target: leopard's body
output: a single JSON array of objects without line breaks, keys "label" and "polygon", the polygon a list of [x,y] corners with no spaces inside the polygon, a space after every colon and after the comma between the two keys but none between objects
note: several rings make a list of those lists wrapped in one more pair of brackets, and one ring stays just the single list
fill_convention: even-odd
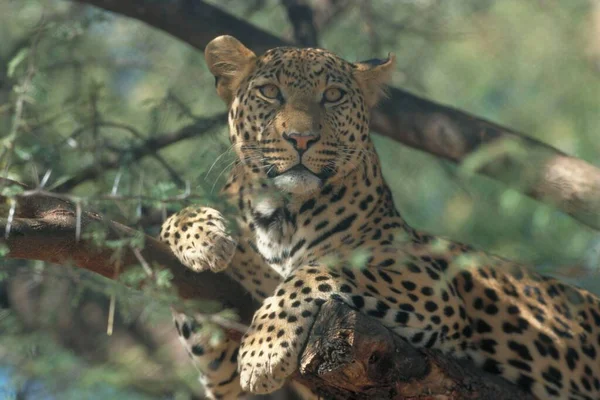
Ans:
[{"label": "leopard's body", "polygon": [[[352,64],[322,49],[275,48],[258,57],[230,36],[215,39],[206,49],[207,62],[217,80],[217,91],[229,106],[230,137],[239,161],[231,173],[223,192],[239,209],[239,231],[231,238],[215,210],[199,207],[188,209],[165,222],[161,235],[183,262],[197,269],[194,256],[208,269],[225,270],[263,302],[241,344],[229,341],[216,349],[190,329],[191,323],[180,317],[177,325],[184,342],[204,375],[210,393],[216,398],[232,398],[244,392],[267,393],[281,387],[298,366],[298,358],[321,303],[334,297],[373,317],[417,347],[434,347],[456,357],[467,357],[487,371],[498,374],[541,399],[600,399],[600,300],[591,293],[533,273],[527,267],[412,229],[396,210],[369,135],[369,109],[374,105],[393,66],[393,59]],[[202,249],[211,249],[209,258]]]}]

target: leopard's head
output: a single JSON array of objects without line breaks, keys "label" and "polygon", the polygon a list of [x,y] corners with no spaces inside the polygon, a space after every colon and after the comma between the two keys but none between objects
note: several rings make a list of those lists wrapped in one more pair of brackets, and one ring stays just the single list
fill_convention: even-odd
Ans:
[{"label": "leopard's head", "polygon": [[394,66],[394,56],[390,55],[387,59],[353,63],[344,60],[332,53],[321,49],[274,48],[259,57],[232,36],[220,36],[209,43],[205,51],[207,63],[216,80],[217,93],[229,106],[230,139],[241,162],[253,175],[271,180],[281,191],[298,194],[307,194],[319,189],[326,182],[333,182],[342,179],[368,160],[371,147],[369,135],[369,110],[380,98]]}]

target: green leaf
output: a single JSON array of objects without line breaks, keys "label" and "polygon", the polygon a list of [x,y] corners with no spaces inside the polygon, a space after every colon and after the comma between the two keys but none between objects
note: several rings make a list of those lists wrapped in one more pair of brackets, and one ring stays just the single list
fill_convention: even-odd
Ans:
[{"label": "green leaf", "polygon": [[341,261],[339,256],[332,254],[324,256],[321,260],[321,264],[322,263],[329,268],[334,268],[338,266],[339,265]]},{"label": "green leaf", "polygon": [[22,48],[9,62],[7,66],[7,75],[10,79],[13,77],[17,67],[23,62],[28,55],[30,50],[28,47],[26,48]]},{"label": "green leaf", "polygon": [[0,196],[9,197],[14,197],[23,193],[24,192],[24,188],[19,185],[13,185],[15,184],[3,187],[0,191]]},{"label": "green leaf", "polygon": [[125,285],[131,287],[135,287],[139,286],[139,284],[147,279],[147,275],[142,267],[136,267],[128,269],[119,276],[119,281]]},{"label": "green leaf", "polygon": [[519,192],[513,189],[509,188],[503,192],[500,198],[500,204],[503,209],[507,211],[512,211],[516,210],[522,197]]},{"label": "green leaf", "polygon": [[240,319],[239,315],[235,309],[227,308],[218,313],[218,315],[222,318],[233,321],[239,321]]},{"label": "green leaf", "polygon": [[32,158],[32,153],[30,149],[19,146],[15,146],[14,148],[14,152],[17,157],[22,160],[27,161],[31,160]]},{"label": "green leaf", "polygon": [[158,271],[155,276],[156,276],[156,283],[157,287],[162,287],[167,288],[171,287],[171,282],[173,278],[173,275],[171,271],[167,269],[163,269],[163,270]]},{"label": "green leaf", "polygon": [[143,249],[145,245],[145,236],[143,232],[135,232],[133,236],[129,239],[129,245],[134,248],[141,249]]}]

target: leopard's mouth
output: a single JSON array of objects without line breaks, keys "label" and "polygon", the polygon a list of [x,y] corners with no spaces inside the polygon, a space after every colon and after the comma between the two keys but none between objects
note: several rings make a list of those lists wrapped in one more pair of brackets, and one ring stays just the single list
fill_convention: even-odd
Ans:
[{"label": "leopard's mouth", "polygon": [[298,164],[282,172],[277,172],[275,168],[271,168],[267,175],[269,178],[273,179],[274,184],[281,190],[292,193],[305,193],[314,191],[323,187],[324,183],[332,174],[328,170],[317,173],[310,171],[307,167],[302,164]]},{"label": "leopard's mouth", "polygon": [[278,172],[274,166],[268,168],[267,176],[270,178],[275,178],[280,177],[286,175],[298,176],[302,176],[308,174],[320,179],[321,181],[325,181],[332,176],[334,173],[333,169],[325,169],[318,173],[313,172],[303,164],[299,163],[294,166],[289,168],[282,172]]}]

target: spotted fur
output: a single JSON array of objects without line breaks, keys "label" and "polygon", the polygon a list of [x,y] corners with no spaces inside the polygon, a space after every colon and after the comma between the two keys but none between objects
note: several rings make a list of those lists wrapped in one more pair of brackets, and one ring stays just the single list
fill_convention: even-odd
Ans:
[{"label": "spotted fur", "polygon": [[[369,136],[369,109],[375,104],[393,68],[394,58],[352,64],[323,49],[275,48],[258,57],[231,36],[215,38],[206,49],[207,62],[216,79],[217,91],[229,107],[230,138],[238,160],[222,193],[238,207],[240,231],[232,261],[220,251],[225,225],[208,226],[189,210],[165,223],[163,237],[167,234],[172,249],[185,264],[197,269],[199,264],[226,271],[263,302],[240,345],[230,343],[208,359],[194,351],[199,339],[182,336],[203,374],[210,375],[211,394],[217,397],[240,392],[267,393],[281,387],[298,366],[298,359],[320,306],[329,299],[337,299],[376,319],[415,346],[439,349],[452,356],[470,359],[486,371],[502,376],[540,399],[600,399],[600,300],[589,292],[531,272],[530,268],[412,229],[396,210],[390,191],[382,175],[379,160]],[[215,360],[228,361],[219,377],[206,367]],[[208,239],[206,247],[193,239],[197,234]],[[237,362],[239,374],[231,372]]]},{"label": "spotted fur", "polygon": [[183,264],[198,272],[209,269],[214,272],[222,271],[228,266],[236,251],[236,242],[227,231],[224,217],[216,210],[209,207],[189,207],[169,217],[164,223],[160,235],[160,239],[168,244],[176,253]]}]

